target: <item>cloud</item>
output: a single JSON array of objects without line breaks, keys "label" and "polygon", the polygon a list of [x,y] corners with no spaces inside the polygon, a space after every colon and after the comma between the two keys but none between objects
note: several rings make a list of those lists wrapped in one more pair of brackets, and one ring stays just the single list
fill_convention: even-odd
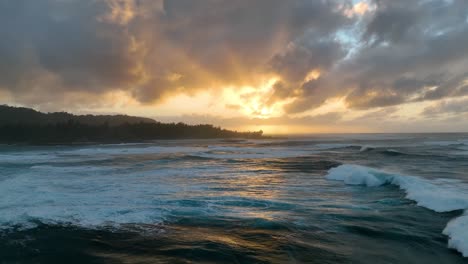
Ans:
[{"label": "cloud", "polygon": [[189,0],[17,0],[0,2],[0,89],[16,102],[29,105],[39,106],[55,104],[58,109],[63,105],[91,105],[113,92],[124,92],[142,104],[157,103],[176,94],[194,94],[201,90],[219,91],[225,87],[256,86],[267,76],[276,78],[268,97],[262,98],[265,105],[272,105],[279,101],[284,102],[284,111],[291,115],[315,109],[331,98],[345,98],[346,107],[357,109],[370,109],[421,101],[445,99],[468,94],[468,25],[466,13],[468,2],[463,0],[414,0],[366,0],[360,1],[316,0],[241,0],[237,1],[219,0],[194,1]]},{"label": "cloud", "polygon": [[468,115],[468,98],[464,97],[466,98],[461,99],[451,100],[444,100],[433,105],[425,108],[423,112],[423,115],[427,117],[432,117],[446,114],[453,115],[465,114]]},{"label": "cloud", "polygon": [[[228,85],[249,85],[257,79],[258,75],[275,74],[270,67],[270,58],[276,57],[276,66],[285,65],[284,48],[289,45],[296,46],[295,41],[307,32],[329,35],[347,20],[337,9],[337,1],[308,1],[300,0],[289,2],[276,0],[234,1],[207,0],[202,2],[178,0],[164,1],[140,0],[43,0],[33,1],[20,0],[16,1],[1,1],[0,6],[0,32],[4,41],[0,45],[1,63],[0,87],[10,91],[19,102],[30,92],[40,90],[44,96],[31,103],[42,104],[46,94],[82,92],[92,95],[115,90],[126,90],[142,103],[158,101],[168,95],[181,92],[190,93],[200,89],[214,89]],[[308,56],[320,55],[321,50],[327,51],[324,43],[321,47],[316,45],[304,48],[319,51]],[[326,58],[317,58],[327,65]],[[293,57],[298,51],[290,51]]]},{"label": "cloud", "polygon": [[10,90],[15,94],[27,93],[37,89],[45,93],[67,92],[78,90],[88,92],[99,93],[110,87],[130,84],[138,77],[131,70],[135,63],[131,54],[126,51],[129,43],[124,33],[106,25],[102,25],[95,19],[100,15],[99,8],[105,8],[104,4],[81,1],[28,1],[20,0],[18,1],[1,1],[0,6],[0,32],[4,40],[0,46],[0,55],[3,59],[0,63],[0,85]]},{"label": "cloud", "polygon": [[366,108],[399,104],[412,101],[433,100],[466,94],[466,86],[462,81],[467,77],[468,53],[468,26],[466,13],[459,10],[466,10],[468,3],[464,1],[402,1],[376,1],[377,8],[374,15],[370,18],[364,30],[363,41],[360,52],[345,62],[333,75],[338,78],[343,75],[341,85],[349,88],[348,102],[351,107]]},{"label": "cloud", "polygon": [[331,66],[324,69],[319,79],[296,86],[300,89],[295,93],[301,95],[285,109],[291,113],[306,111],[324,102],[331,97],[346,97],[346,102],[349,108],[362,109],[390,106],[420,101],[440,99],[466,95],[468,91],[466,81],[468,77],[468,25],[466,12],[460,10],[468,10],[468,1],[376,1],[371,2],[375,9],[364,14],[354,26],[337,35],[335,39],[344,51],[345,56],[336,56]]}]

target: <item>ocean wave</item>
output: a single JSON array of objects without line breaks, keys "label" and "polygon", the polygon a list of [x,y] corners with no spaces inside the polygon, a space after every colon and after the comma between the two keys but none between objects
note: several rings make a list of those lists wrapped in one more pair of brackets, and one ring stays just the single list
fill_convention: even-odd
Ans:
[{"label": "ocean wave", "polygon": [[383,154],[391,156],[410,155],[409,154],[393,149],[386,149],[382,151]]},{"label": "ocean wave", "polygon": [[201,157],[217,159],[251,159],[274,158],[280,158],[297,157],[309,155],[317,152],[306,149],[293,149],[274,147],[276,148],[254,147],[242,147],[220,146],[209,146],[207,150],[198,152],[194,155]]},{"label": "ocean wave", "polygon": [[23,164],[49,161],[56,158],[58,157],[54,154],[37,152],[24,153],[17,152],[13,153],[10,153],[0,154],[0,163],[10,163]]},{"label": "ocean wave", "polygon": [[83,148],[59,152],[60,156],[71,157],[76,155],[81,156],[92,156],[90,155],[110,156],[152,154],[164,155],[167,154],[185,156],[188,158],[211,159],[264,158],[271,158],[292,157],[301,156],[313,153],[313,151],[305,149],[292,150],[287,148],[276,147],[270,148],[261,147],[239,146],[208,145],[206,146],[160,146],[138,147],[131,147],[119,148],[115,147],[93,148]]},{"label": "ocean wave", "polygon": [[[88,228],[96,228],[104,226],[116,226],[134,223],[146,223],[150,224],[163,222],[164,212],[158,205],[146,200],[137,198],[152,194],[150,184],[143,182],[123,183],[118,181],[117,177],[111,177],[107,180],[97,179],[83,176],[82,179],[71,179],[67,177],[52,176],[46,177],[35,177],[31,174],[4,180],[0,186],[0,191],[4,196],[0,201],[0,230],[19,229],[26,229],[35,228],[38,224],[63,225],[70,225]],[[127,192],[120,192],[123,188],[127,188]]]},{"label": "ocean wave", "polygon": [[[7,231],[13,229],[28,229],[33,228],[40,224],[74,226],[86,228],[99,228],[106,227],[119,228],[123,226],[147,224],[152,225],[162,223],[171,207],[168,203],[164,202],[164,198],[171,194],[182,192],[186,187],[179,185],[174,185],[171,181],[175,176],[188,178],[194,174],[200,174],[203,169],[178,167],[169,170],[153,169],[146,171],[135,171],[131,168],[83,166],[63,166],[37,165],[28,170],[1,181],[0,190],[2,197],[0,201],[0,231]],[[161,178],[167,179],[162,182]]]},{"label": "ocean wave", "polygon": [[468,146],[468,139],[456,139],[458,140],[453,140],[435,141],[426,141],[422,143],[425,145],[432,146],[436,146],[445,147],[458,145],[461,146]]},{"label": "ocean wave", "polygon": [[[197,218],[225,213],[230,210],[232,214],[243,219],[250,218],[246,215],[246,208],[273,209],[281,210],[293,206],[286,203],[258,198],[248,199],[236,196],[229,197],[220,195],[215,197],[199,196],[187,198],[186,193],[194,193],[203,194],[213,189],[196,181],[212,175],[224,175],[225,167],[211,167],[209,172],[202,166],[189,167],[179,166],[168,168],[153,167],[146,171],[123,167],[101,166],[73,166],[35,165],[28,170],[3,180],[0,185],[0,232],[32,229],[42,225],[52,225],[69,226],[90,229],[129,229],[138,232],[137,228],[159,228],[172,216]],[[233,194],[240,191],[237,187],[232,187]]]},{"label": "ocean wave", "polygon": [[[360,152],[367,153],[384,155],[389,157],[406,156],[414,158],[429,158],[446,159],[450,159],[457,158],[451,156],[447,154],[443,155],[441,155],[438,153],[433,152],[429,151],[423,149],[417,152],[408,150],[406,149],[401,149],[397,147],[396,148],[378,147],[370,147],[360,151]],[[463,150],[458,152],[452,152],[451,154],[463,154]]]},{"label": "ocean wave", "polygon": [[317,143],[316,141],[304,140],[275,140],[271,141],[265,141],[257,142],[253,141],[253,143],[256,143],[261,146],[268,147],[298,147],[303,146],[316,145]]},{"label": "ocean wave", "polygon": [[279,169],[285,172],[298,172],[315,173],[319,173],[325,170],[327,170],[342,164],[338,162],[333,160],[322,159],[324,158],[320,156],[303,156],[305,157],[284,158],[280,159],[266,160],[266,164],[262,166],[269,167],[275,169]]},{"label": "ocean wave", "polygon": [[342,181],[346,184],[351,185],[362,185],[370,187],[375,187],[390,184],[398,186],[406,192],[406,198],[415,201],[418,205],[432,210],[436,212],[447,212],[459,210],[465,210],[463,215],[454,219],[448,223],[443,233],[449,237],[448,246],[461,252],[464,257],[468,257],[468,186],[460,181],[453,179],[440,179],[430,180],[415,176],[408,176],[391,173],[376,169],[358,165],[345,164],[329,170],[326,178],[330,180]]},{"label": "ocean wave", "polygon": [[409,155],[408,154],[401,151],[395,149],[385,148],[367,145],[362,145],[359,151],[362,152],[375,152],[386,155],[390,156],[407,155]]},{"label": "ocean wave", "polygon": [[360,149],[363,147],[357,144],[336,143],[323,143],[321,144],[316,144],[315,147],[321,150],[331,150],[335,149],[352,148],[356,148]]},{"label": "ocean wave", "polygon": [[83,148],[65,151],[60,152],[60,154],[71,155],[119,155],[127,155],[150,154],[156,154],[179,153],[193,153],[205,150],[207,148],[199,147],[170,146],[154,146],[140,147],[136,146],[134,147],[115,147]]},{"label": "ocean wave", "polygon": [[375,147],[373,146],[368,145],[365,145],[361,146],[361,147],[359,151],[362,152],[363,152],[375,149]]}]

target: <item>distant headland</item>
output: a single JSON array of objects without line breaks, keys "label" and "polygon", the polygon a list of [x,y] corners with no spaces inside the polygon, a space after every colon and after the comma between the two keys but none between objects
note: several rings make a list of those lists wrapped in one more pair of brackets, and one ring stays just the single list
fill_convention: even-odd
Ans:
[{"label": "distant headland", "polygon": [[240,132],[224,129],[207,124],[193,125],[182,123],[161,123],[149,118],[121,115],[76,115],[64,112],[44,113],[29,108],[0,105],[0,144],[16,144],[20,143],[31,144],[75,144],[100,143],[138,142],[162,139],[195,139],[234,138],[264,138],[263,131],[249,132]]}]

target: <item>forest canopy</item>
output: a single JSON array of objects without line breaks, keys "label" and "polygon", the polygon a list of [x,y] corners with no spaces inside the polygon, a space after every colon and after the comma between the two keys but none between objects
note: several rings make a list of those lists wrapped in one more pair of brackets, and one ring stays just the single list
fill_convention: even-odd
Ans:
[{"label": "forest canopy", "polygon": [[52,113],[43,113],[27,108],[4,106],[0,106],[0,143],[60,144],[96,142],[135,142],[162,139],[198,139],[221,138],[262,138],[263,131],[251,132],[240,132],[223,129],[209,124],[191,125],[180,123],[161,123],[149,118],[136,117],[123,115],[75,115],[64,112]]}]

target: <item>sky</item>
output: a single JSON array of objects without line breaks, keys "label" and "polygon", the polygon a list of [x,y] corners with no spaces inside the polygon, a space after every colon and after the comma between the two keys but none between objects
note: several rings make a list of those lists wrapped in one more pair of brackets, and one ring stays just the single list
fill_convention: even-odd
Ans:
[{"label": "sky", "polygon": [[30,107],[44,112],[58,111],[99,114],[118,113],[149,117],[166,122],[209,123],[237,130],[262,130],[268,134],[349,133],[376,132],[468,132],[468,0],[199,0],[0,0],[0,104]]}]

